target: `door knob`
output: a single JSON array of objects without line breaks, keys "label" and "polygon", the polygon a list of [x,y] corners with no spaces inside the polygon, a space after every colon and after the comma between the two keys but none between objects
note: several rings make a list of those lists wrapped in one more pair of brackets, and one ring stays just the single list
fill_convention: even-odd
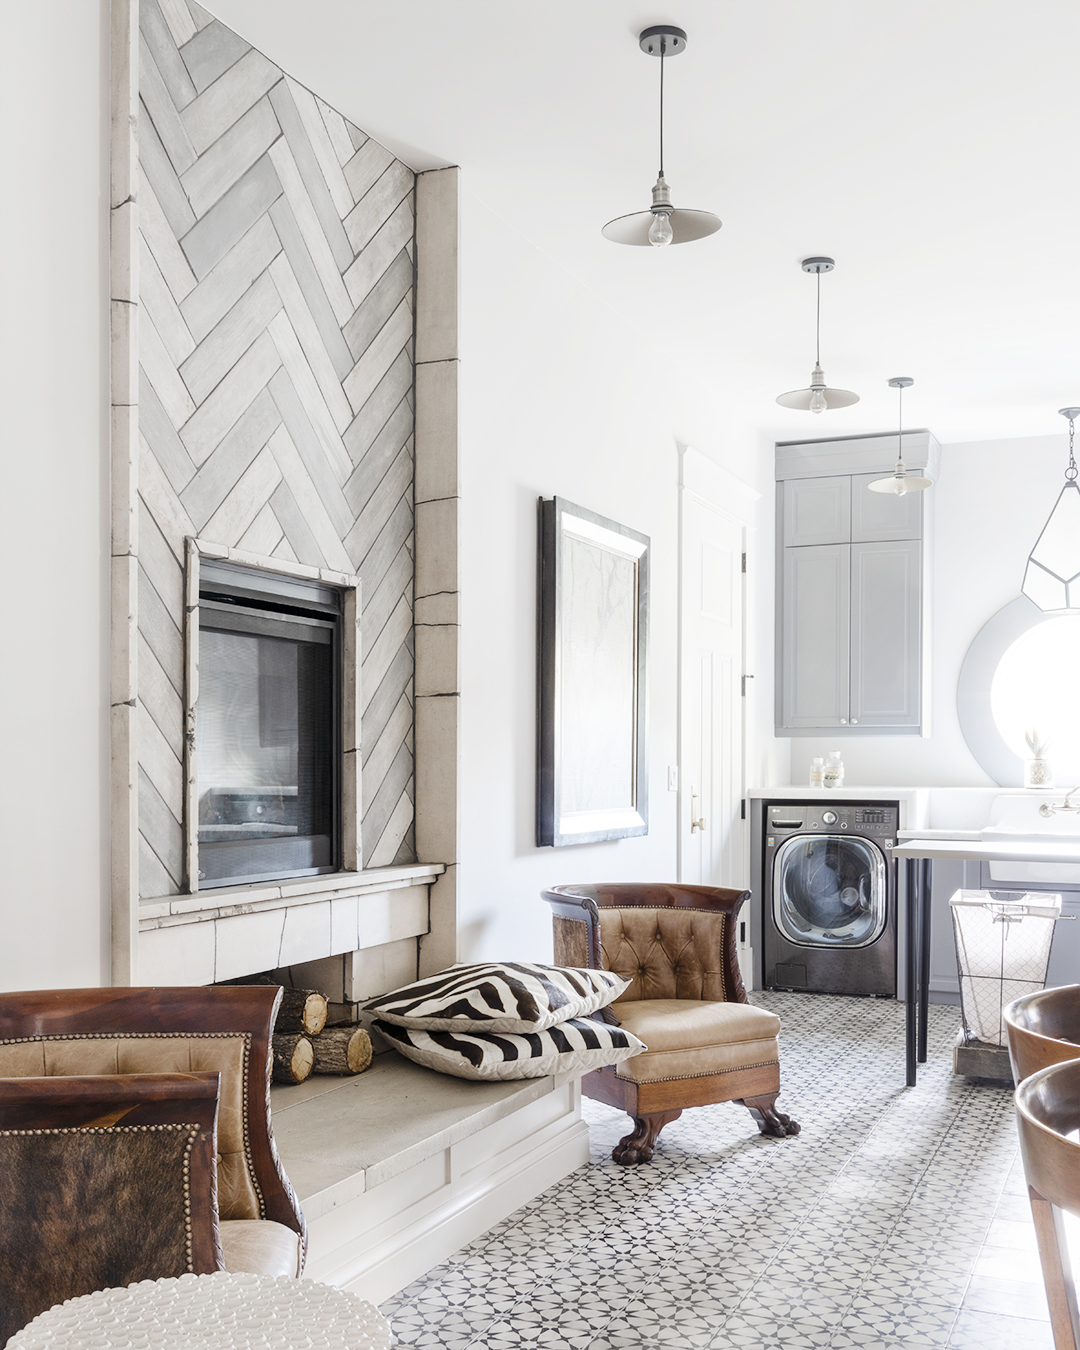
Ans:
[{"label": "door knob", "polygon": [[698,795],[693,787],[691,790],[691,833],[699,830],[704,831],[706,827],[706,822],[704,818],[698,818],[697,813],[697,804]]}]

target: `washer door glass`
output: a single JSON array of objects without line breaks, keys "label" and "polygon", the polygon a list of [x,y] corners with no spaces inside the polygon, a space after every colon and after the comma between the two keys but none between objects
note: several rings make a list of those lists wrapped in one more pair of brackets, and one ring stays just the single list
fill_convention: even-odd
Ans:
[{"label": "washer door glass", "polygon": [[801,835],[786,839],[777,851],[774,862],[773,913],[777,927],[791,942],[804,946],[855,948],[870,945],[883,932],[887,917],[886,867],[883,853],[871,839],[831,835]]}]

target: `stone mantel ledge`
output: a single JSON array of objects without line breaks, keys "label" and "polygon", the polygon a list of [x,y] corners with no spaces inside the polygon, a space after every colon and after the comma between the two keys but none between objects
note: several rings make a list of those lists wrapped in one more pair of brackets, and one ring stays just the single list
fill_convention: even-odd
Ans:
[{"label": "stone mantel ledge", "polygon": [[443,863],[420,863],[312,876],[274,883],[263,883],[210,889],[197,893],[150,898],[139,902],[139,931],[212,921],[218,919],[290,908],[338,899],[345,899],[428,884],[447,870]]}]

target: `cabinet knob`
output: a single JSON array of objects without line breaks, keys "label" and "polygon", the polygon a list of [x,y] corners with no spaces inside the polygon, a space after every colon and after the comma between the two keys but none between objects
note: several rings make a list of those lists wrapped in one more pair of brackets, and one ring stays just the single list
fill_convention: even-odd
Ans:
[{"label": "cabinet knob", "polygon": [[858,723],[858,719],[852,718],[851,720],[851,724],[854,724],[853,725]]},{"label": "cabinet knob", "polygon": [[843,718],[840,719],[840,724],[842,725],[846,725],[847,723],[847,719]]}]

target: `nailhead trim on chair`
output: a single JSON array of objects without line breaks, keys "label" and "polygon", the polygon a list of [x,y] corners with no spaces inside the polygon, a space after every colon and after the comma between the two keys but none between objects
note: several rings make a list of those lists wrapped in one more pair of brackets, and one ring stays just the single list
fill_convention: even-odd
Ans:
[{"label": "nailhead trim on chair", "polygon": [[[98,1127],[46,1128],[0,1130],[0,1137],[56,1135],[76,1135],[134,1133],[142,1132],[187,1131],[188,1137],[183,1159],[183,1185],[185,1220],[185,1241],[188,1273],[193,1272],[194,1263],[191,1218],[190,1173],[190,1154],[199,1130],[197,1125],[177,1122],[164,1124],[122,1125]],[[25,1040],[42,1040],[55,1039],[49,1037],[33,1037]]]},{"label": "nailhead trim on chair", "polygon": [[[705,1072],[697,1074],[682,1074],[671,1077],[642,1080],[638,1086],[663,1082],[676,1082],[701,1077],[711,1077],[736,1072],[740,1072],[761,1067],[767,1067],[780,1064],[778,1059],[747,1065],[741,1065],[730,1068]],[[624,1081],[639,1081],[628,1079]]]},{"label": "nailhead trim on chair", "polygon": [[[0,1045],[10,1045],[67,1040],[188,1039],[242,1040],[244,1044],[241,1078],[242,1090],[243,1149],[248,1171],[248,1178],[256,1197],[260,1219],[265,1219],[265,1200],[257,1179],[247,1125],[249,1114],[248,1076],[250,1064],[251,1032],[194,1032],[145,1032],[58,1033],[54,1035],[37,1035],[28,1037],[0,1039]],[[276,1160],[277,1152],[275,1144],[272,1150]],[[268,1119],[271,1111],[267,1101]]]}]

